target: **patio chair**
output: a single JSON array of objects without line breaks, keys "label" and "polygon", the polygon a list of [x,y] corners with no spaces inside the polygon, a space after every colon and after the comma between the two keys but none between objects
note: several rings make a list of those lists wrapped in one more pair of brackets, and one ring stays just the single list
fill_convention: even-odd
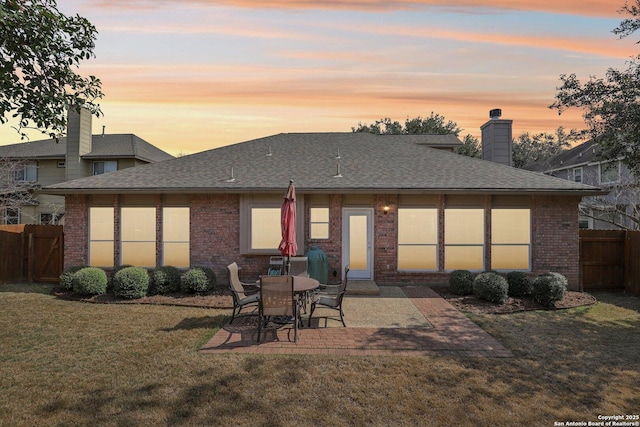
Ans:
[{"label": "patio chair", "polygon": [[308,326],[310,326],[314,311],[318,308],[325,308],[334,310],[339,312],[339,318],[330,316],[317,316],[327,319],[340,320],[345,328],[346,327],[342,305],[343,299],[347,289],[349,266],[345,266],[344,278],[341,284],[337,285],[326,285],[323,287],[323,291],[315,293],[312,297],[311,307],[308,322]]},{"label": "patio chair", "polygon": [[260,290],[259,311],[258,334],[257,340],[259,343],[261,339],[262,325],[266,326],[269,320],[275,320],[276,317],[283,318],[290,317],[294,325],[294,342],[297,342],[298,325],[300,321],[298,306],[294,291],[293,276],[260,276]]},{"label": "patio chair", "polygon": [[289,261],[290,263],[290,270],[289,275],[294,276],[303,276],[308,277],[308,258],[303,256],[298,257],[291,257]]},{"label": "patio chair", "polygon": [[227,266],[229,273],[229,287],[232,293],[234,305],[230,325],[236,317],[240,317],[241,311],[246,308],[252,308],[254,312],[242,314],[243,316],[256,315],[255,310],[258,308],[260,295],[258,290],[254,285],[243,283],[240,280],[238,274],[238,266],[236,262],[234,262]]}]

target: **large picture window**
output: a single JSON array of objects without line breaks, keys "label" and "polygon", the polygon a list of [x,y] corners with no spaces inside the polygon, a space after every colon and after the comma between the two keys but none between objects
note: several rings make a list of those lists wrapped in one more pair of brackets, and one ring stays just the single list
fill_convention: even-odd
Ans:
[{"label": "large picture window", "polygon": [[91,207],[89,210],[89,265],[96,267],[114,267],[114,207]]},{"label": "large picture window", "polygon": [[163,265],[182,268],[186,268],[190,266],[190,212],[188,207],[164,207],[163,212]]},{"label": "large picture window", "polygon": [[491,268],[495,270],[530,270],[531,232],[531,215],[529,209],[492,209],[491,214]]},{"label": "large picture window", "polygon": [[251,233],[250,246],[250,250],[272,250],[276,252],[282,238],[281,229],[281,208],[257,207],[252,207],[250,211]]},{"label": "large picture window", "polygon": [[155,267],[156,263],[156,207],[123,207],[121,210],[121,264],[133,265],[140,267]]},{"label": "large picture window", "polygon": [[407,271],[428,271],[437,270],[438,266],[438,211],[434,208],[400,208],[398,211],[398,270]]},{"label": "large picture window", "polygon": [[450,208],[445,210],[445,270],[451,270],[464,269],[469,270],[480,271],[484,269],[484,238],[485,234],[484,225],[484,209],[458,209]]},{"label": "large picture window", "polygon": [[109,172],[117,171],[118,167],[118,162],[114,160],[112,161],[93,161],[93,175],[97,175],[102,174]]}]

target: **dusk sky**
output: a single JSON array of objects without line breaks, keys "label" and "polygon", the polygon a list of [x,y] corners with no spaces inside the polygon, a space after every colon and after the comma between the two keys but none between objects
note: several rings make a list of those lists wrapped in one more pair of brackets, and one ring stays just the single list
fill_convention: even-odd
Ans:
[{"label": "dusk sky", "polygon": [[[584,80],[591,75],[603,77],[608,67],[622,69],[630,57],[640,53],[639,34],[620,41],[611,31],[625,17],[617,12],[624,4],[623,0],[325,0],[58,0],[59,9],[67,15],[79,13],[97,26],[96,58],[83,63],[79,73],[101,78],[105,97],[101,102],[104,117],[93,121],[93,133],[100,133],[104,124],[107,133],[133,133],[172,154],[188,154],[282,132],[349,132],[353,126],[386,117],[403,122],[408,117],[429,116],[432,111],[458,123],[465,134],[478,136],[491,108],[502,108],[504,119],[513,119],[513,133],[553,131],[560,125],[568,129],[583,126],[580,110],[561,115],[550,109],[562,73],[574,73]],[[21,142],[14,130],[0,125],[0,144]],[[44,139],[41,134],[31,133],[31,140]]]}]

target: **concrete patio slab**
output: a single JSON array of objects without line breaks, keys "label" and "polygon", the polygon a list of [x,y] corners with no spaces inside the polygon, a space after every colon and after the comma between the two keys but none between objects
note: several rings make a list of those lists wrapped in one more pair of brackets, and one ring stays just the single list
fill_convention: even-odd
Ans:
[{"label": "concrete patio slab", "polygon": [[[293,330],[288,327],[269,329],[263,334],[261,342],[257,342],[257,321],[255,317],[238,318],[232,325],[226,324],[199,350],[204,353],[213,353],[309,354],[357,355],[364,356],[377,355],[495,357],[513,357],[512,353],[495,339],[467,318],[428,286],[407,286],[398,288],[404,295],[405,302],[411,302],[415,308],[426,320],[422,327],[413,327],[399,324],[395,327],[348,327],[331,327],[303,328],[298,331],[298,343],[293,343]],[[356,310],[366,311],[368,305],[372,308],[368,311],[370,319],[381,318],[380,307],[372,307],[372,300],[368,298],[352,298],[354,304],[360,303],[359,307],[353,304],[354,316]],[[395,290],[388,290],[394,297],[398,295]],[[378,297],[384,304],[385,296]],[[386,311],[393,313],[390,306]]]}]

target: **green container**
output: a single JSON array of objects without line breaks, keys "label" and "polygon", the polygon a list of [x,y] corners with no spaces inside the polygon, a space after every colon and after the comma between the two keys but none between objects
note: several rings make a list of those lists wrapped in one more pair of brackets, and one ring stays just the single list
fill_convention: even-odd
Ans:
[{"label": "green container", "polygon": [[310,247],[310,248],[306,255],[308,259],[308,273],[310,277],[316,279],[322,284],[328,284],[328,277],[329,273],[328,260],[327,256],[322,249],[315,245]]}]

